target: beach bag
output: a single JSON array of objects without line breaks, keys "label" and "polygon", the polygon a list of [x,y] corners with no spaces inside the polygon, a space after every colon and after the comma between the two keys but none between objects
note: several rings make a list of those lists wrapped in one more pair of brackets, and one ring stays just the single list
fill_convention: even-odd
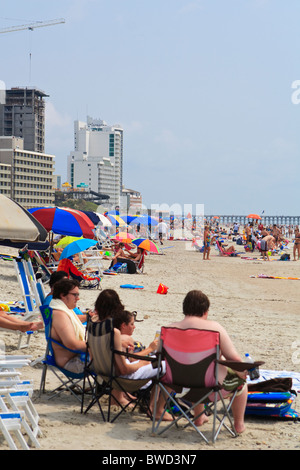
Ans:
[{"label": "beach bag", "polygon": [[127,267],[127,263],[122,263],[120,267],[117,270],[117,272],[122,273],[126,273],[128,272]]},{"label": "beach bag", "polygon": [[285,261],[290,260],[290,254],[285,253],[281,255],[280,259],[281,261]]}]

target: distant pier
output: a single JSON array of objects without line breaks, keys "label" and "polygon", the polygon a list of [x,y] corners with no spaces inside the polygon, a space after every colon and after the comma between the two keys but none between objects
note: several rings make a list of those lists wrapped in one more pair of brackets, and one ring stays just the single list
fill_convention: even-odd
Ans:
[{"label": "distant pier", "polygon": [[[260,220],[259,220],[262,224],[266,226],[275,224],[280,226],[281,225],[300,225],[300,216],[270,215],[262,215]],[[250,219],[243,215],[222,215],[218,216],[212,215],[204,215],[205,219],[211,222],[215,220],[218,220],[220,224],[232,224],[236,222],[242,225],[249,223],[253,219]]]}]

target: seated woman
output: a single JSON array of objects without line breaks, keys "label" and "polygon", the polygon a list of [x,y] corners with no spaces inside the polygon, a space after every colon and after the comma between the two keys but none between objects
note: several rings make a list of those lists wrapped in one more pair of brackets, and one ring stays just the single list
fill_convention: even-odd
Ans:
[{"label": "seated woman", "polygon": [[54,251],[51,252],[51,256],[53,257],[55,261],[59,261],[61,253],[62,253],[63,249],[63,247],[55,245],[54,247]]},{"label": "seated woman", "polygon": [[124,243],[121,242],[117,244],[115,249],[115,253],[112,259],[112,261],[110,267],[112,267],[118,262],[118,258],[127,258],[127,256],[124,251],[125,246]]},{"label": "seated woman", "polygon": [[128,273],[132,274],[136,273],[136,267],[134,261],[138,261],[141,257],[144,251],[138,248],[137,252],[135,253],[130,253],[127,249],[128,253],[129,254],[125,254],[124,249],[124,245],[123,243],[119,243],[119,248],[114,256],[110,265],[109,268],[112,268],[115,264],[120,263],[126,263],[127,267]]},{"label": "seated woman", "polygon": [[145,251],[141,248],[137,247],[137,251],[135,253],[131,253],[131,251],[127,256],[128,258],[134,260],[136,262],[138,262],[141,258],[144,252]]},{"label": "seated woman", "polygon": [[[133,379],[148,379],[150,380],[157,375],[157,369],[152,367],[152,363],[145,360],[140,360],[131,362],[122,355],[115,355],[115,367],[117,376]],[[113,295],[111,291],[109,294],[110,299],[109,302],[104,302],[110,305],[114,304],[115,301],[116,309],[112,308],[110,312],[103,308],[103,302],[96,301],[95,306],[95,313],[98,317],[98,321],[103,321],[107,319],[116,317],[123,310],[120,308],[121,302],[118,306],[117,293]],[[114,328],[114,349],[118,351],[124,351],[124,343],[122,340],[122,336],[121,332],[118,328]],[[123,392],[114,391],[113,395],[118,399],[120,403],[126,405],[129,401],[124,396]],[[158,416],[162,414],[164,407],[163,397],[160,397],[158,403]],[[172,416],[166,412],[164,416],[164,420],[173,420]],[[103,291],[99,296],[97,301],[102,294],[103,298]]]},{"label": "seated woman", "polygon": [[224,243],[220,241],[219,242],[219,243],[224,252],[229,253],[235,253],[235,249],[234,246],[227,247],[227,245],[224,245]]}]

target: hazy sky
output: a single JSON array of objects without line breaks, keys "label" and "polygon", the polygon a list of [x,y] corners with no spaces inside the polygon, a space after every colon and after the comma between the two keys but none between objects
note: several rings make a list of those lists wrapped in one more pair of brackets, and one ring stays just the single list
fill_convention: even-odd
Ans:
[{"label": "hazy sky", "polygon": [[56,155],[56,171],[65,182],[67,156],[73,148],[73,126],[76,119],[85,121],[87,115],[104,120],[110,125],[121,124],[124,129],[124,185],[141,192],[146,206],[157,203],[176,204],[204,204],[206,214],[243,214],[254,213],[299,215],[300,187],[299,181],[300,125],[300,4],[299,0],[146,0],[53,0],[46,2],[38,0],[3,0],[1,4],[0,28],[64,17],[66,24],[0,35],[0,78],[8,88],[15,86],[36,86],[48,94],[46,109],[46,152]]}]

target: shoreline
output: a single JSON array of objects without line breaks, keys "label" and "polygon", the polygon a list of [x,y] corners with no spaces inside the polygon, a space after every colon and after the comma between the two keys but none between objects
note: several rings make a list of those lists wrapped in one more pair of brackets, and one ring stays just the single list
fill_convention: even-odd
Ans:
[{"label": "shoreline", "polygon": [[[299,372],[299,365],[295,359],[293,346],[299,339],[299,316],[300,306],[298,280],[251,278],[263,273],[271,276],[300,277],[300,263],[275,261],[269,262],[238,257],[221,257],[213,247],[210,260],[203,262],[202,254],[194,250],[186,250],[185,241],[169,240],[164,242],[163,255],[146,255],[144,274],[104,276],[101,283],[103,289],[108,288],[116,289],[126,309],[138,311],[138,319],[144,320],[137,323],[133,338],[147,345],[152,341],[158,328],[182,318],[182,300],[189,290],[200,289],[208,295],[211,303],[209,314],[210,318],[220,322],[227,330],[241,356],[248,352],[256,360],[265,361],[263,368],[269,370]],[[64,394],[50,401],[45,394],[37,398],[42,370],[40,365],[22,369],[22,377],[33,380],[35,389],[33,401],[39,415],[43,436],[39,438],[42,450],[144,450],[174,451],[203,450],[286,450],[299,449],[300,435],[299,426],[291,421],[277,419],[250,417],[245,417],[246,431],[235,440],[222,431],[214,446],[208,446],[191,430],[173,430],[160,437],[151,437],[151,421],[137,412],[124,414],[114,423],[103,423],[99,412],[95,407],[86,415],[80,414],[80,407],[71,396]],[[43,331],[33,335],[28,348],[15,351],[17,335],[7,331],[0,331],[0,340],[5,341],[7,354],[31,354],[33,361],[45,353],[45,341]],[[0,271],[1,301],[21,300],[21,294],[12,262],[0,260]],[[92,307],[100,291],[81,289],[78,305],[82,310]],[[145,289],[124,289],[119,286],[127,283],[143,285]],[[156,294],[160,282],[169,288],[166,295]],[[54,376],[48,371],[47,378],[47,391],[55,383]],[[17,250],[4,248],[0,251],[17,255]],[[0,449],[7,448],[0,435]],[[299,397],[293,406],[299,413]],[[105,269],[110,261],[104,260]],[[256,251],[250,258],[259,256]],[[291,242],[288,251],[292,253]]]}]

